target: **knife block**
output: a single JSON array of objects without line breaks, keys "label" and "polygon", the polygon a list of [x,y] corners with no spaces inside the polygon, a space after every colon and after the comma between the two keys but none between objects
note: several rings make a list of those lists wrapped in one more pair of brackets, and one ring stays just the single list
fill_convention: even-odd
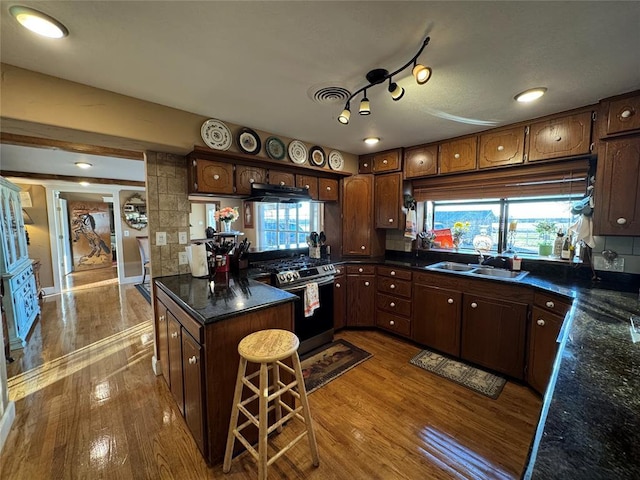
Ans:
[{"label": "knife block", "polygon": [[235,258],[237,257],[232,257],[231,261],[231,265],[232,271],[237,272],[241,270],[247,269],[249,263],[247,258],[243,259]]},{"label": "knife block", "polygon": [[321,258],[321,248],[319,247],[309,247],[309,257],[312,258],[318,259]]}]

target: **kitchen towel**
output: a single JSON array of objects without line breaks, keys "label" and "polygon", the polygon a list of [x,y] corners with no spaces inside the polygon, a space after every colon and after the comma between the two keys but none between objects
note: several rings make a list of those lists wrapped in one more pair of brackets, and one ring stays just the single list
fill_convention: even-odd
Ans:
[{"label": "kitchen towel", "polygon": [[320,306],[318,284],[314,282],[312,282],[306,285],[304,293],[304,313],[306,318],[313,315],[314,310]]},{"label": "kitchen towel", "polygon": [[406,214],[406,220],[404,236],[405,238],[409,238],[413,240],[417,239],[417,217],[415,209],[409,209]]},{"label": "kitchen towel", "polygon": [[587,216],[583,214],[579,216],[577,221],[569,227],[568,232],[572,232],[572,231],[576,233],[576,242],[582,240],[587,245],[592,248],[596,247],[595,246],[595,240],[593,236],[593,227],[592,220],[591,216]]},{"label": "kitchen towel", "polygon": [[197,244],[185,247],[190,268],[193,277],[204,277],[208,276],[207,253],[206,248],[204,244]]}]

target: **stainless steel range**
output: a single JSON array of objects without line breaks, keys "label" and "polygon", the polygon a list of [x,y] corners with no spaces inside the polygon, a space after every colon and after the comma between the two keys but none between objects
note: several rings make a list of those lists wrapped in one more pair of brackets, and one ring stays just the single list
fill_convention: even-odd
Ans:
[{"label": "stainless steel range", "polygon": [[[301,355],[332,341],[334,332],[333,315],[333,287],[335,272],[335,267],[329,260],[306,257],[296,257],[252,263],[252,267],[271,274],[271,281],[272,285],[297,295],[300,300],[295,303],[294,331],[300,340],[299,354]],[[317,283],[320,305],[310,316],[305,316],[305,291],[310,283]]]}]

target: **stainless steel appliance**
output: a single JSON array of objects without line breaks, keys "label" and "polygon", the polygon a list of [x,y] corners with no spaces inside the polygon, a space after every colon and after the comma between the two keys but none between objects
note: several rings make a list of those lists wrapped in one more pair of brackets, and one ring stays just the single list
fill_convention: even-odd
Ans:
[{"label": "stainless steel appliance", "polygon": [[[251,264],[252,267],[271,274],[271,284],[298,296],[300,300],[295,303],[294,331],[300,340],[299,354],[301,355],[332,341],[334,332],[333,315],[333,287],[335,272],[335,268],[329,260],[323,259],[310,258],[304,257],[279,259]],[[304,310],[304,293],[307,287],[312,282],[317,282],[320,306],[309,317],[305,317]]]}]

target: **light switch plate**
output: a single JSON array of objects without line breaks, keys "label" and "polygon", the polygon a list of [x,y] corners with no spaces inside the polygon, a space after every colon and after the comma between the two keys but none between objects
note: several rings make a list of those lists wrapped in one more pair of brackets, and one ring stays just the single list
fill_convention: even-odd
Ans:
[{"label": "light switch plate", "polygon": [[186,244],[187,242],[187,232],[179,232],[179,244]]},{"label": "light switch plate", "polygon": [[156,232],[156,246],[163,246],[167,245],[167,241],[166,232]]},{"label": "light switch plate", "polygon": [[179,252],[179,265],[184,265],[188,263],[188,260],[186,252]]},{"label": "light switch plate", "polygon": [[129,230],[125,230],[123,231],[124,237],[129,237],[130,233]]}]

